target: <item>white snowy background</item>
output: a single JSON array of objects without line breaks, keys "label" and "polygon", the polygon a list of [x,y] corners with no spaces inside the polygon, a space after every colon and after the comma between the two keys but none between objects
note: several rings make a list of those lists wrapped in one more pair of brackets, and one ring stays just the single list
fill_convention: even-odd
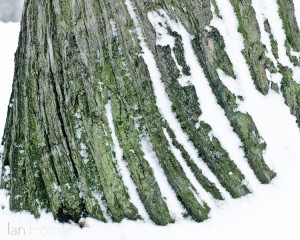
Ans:
[{"label": "white snowy background", "polygon": [[23,3],[23,0],[0,0],[0,21],[7,22],[15,22],[20,21]]},{"label": "white snowy background", "polygon": [[[272,91],[266,96],[261,95],[255,88],[250,76],[248,68],[241,52],[243,45],[242,37],[237,31],[237,21],[232,8],[228,0],[217,0],[223,19],[214,18],[211,25],[219,29],[225,40],[227,52],[234,66],[238,79],[234,81],[220,73],[222,80],[233,92],[243,96],[245,100],[240,106],[241,110],[248,111],[252,116],[259,131],[267,144],[265,159],[278,175],[270,185],[261,185],[254,177],[250,169],[245,162],[239,148],[239,140],[231,133],[231,129],[220,107],[218,107],[204,76],[202,84],[196,87],[202,96],[204,116],[214,129],[214,133],[220,140],[224,147],[246,176],[254,193],[240,199],[233,200],[226,193],[226,201],[222,202],[206,199],[213,206],[209,220],[202,223],[196,223],[188,220],[180,219],[177,223],[164,227],[155,226],[151,221],[141,222],[124,221],[120,224],[112,223],[105,224],[91,219],[86,220],[88,227],[81,229],[76,225],[57,223],[50,214],[43,213],[41,218],[37,220],[27,213],[13,213],[9,211],[9,201],[5,191],[0,190],[0,239],[13,239],[32,240],[36,239],[67,240],[87,239],[110,240],[158,240],[162,239],[213,240],[300,240],[300,132],[295,121],[295,117],[291,115],[288,108],[284,103],[283,97]],[[20,20],[22,0],[0,0],[0,136],[2,136],[13,76],[14,66],[14,54],[18,41],[19,23],[11,23]],[[279,45],[280,61],[286,65],[292,67],[285,53],[284,45],[285,35],[282,29],[282,23],[278,14],[278,7],[275,0],[252,0],[262,32],[262,41],[270,50],[270,43],[266,34],[263,29],[263,20],[264,16],[268,18],[275,37]],[[193,75],[201,76],[201,70],[195,59],[190,44],[190,36],[181,25],[170,20],[166,15],[164,19],[152,12],[148,17],[158,33],[165,33],[158,23],[163,21],[182,35],[186,54],[190,56],[188,60]],[[163,89],[152,54],[147,47],[141,32],[137,31],[143,48],[145,61],[151,70],[153,82],[156,86],[157,96],[164,98]],[[165,98],[166,108],[161,109],[169,124],[177,128],[177,122],[168,111],[168,102]],[[21,228],[25,230],[25,236],[11,236],[8,231],[8,227],[13,228]],[[138,31],[139,25],[130,0],[125,1]],[[294,0],[298,23],[300,27],[300,0]],[[293,68],[295,81],[300,82],[300,68]],[[280,82],[281,78],[278,74],[269,74],[270,80]],[[168,37],[164,35],[157,43],[164,45],[168,41],[172,42]],[[214,114],[210,115],[211,111],[204,109],[213,109]],[[214,122],[214,118],[223,122]],[[109,104],[106,111],[110,112]],[[184,144],[184,134],[181,140]],[[271,52],[269,57],[273,59]]]}]

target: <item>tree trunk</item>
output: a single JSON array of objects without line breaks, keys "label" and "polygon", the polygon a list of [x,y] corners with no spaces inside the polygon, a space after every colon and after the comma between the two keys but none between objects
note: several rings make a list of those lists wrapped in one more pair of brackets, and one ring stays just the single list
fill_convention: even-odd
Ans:
[{"label": "tree trunk", "polygon": [[[212,127],[207,123],[199,120],[202,115],[198,92],[193,84],[182,85],[177,79],[191,76],[191,66],[186,62],[183,36],[168,25],[165,29],[174,40],[174,46],[157,44],[158,33],[149,20],[149,14],[161,9],[173,20],[178,19],[193,37],[191,43],[199,63],[219,104],[222,108],[232,127],[242,142],[244,152],[250,166],[261,183],[268,183],[277,175],[264,163],[263,154],[266,146],[249,114],[239,111],[237,101],[242,101],[221,82],[217,69],[221,69],[227,75],[235,78],[233,67],[226,52],[223,38],[216,28],[207,28],[213,17],[211,3],[218,10],[214,0],[193,1],[167,0],[151,1],[119,0],[26,0],[24,8],[18,49],[15,58],[15,75],[3,142],[5,147],[1,186],[10,191],[10,208],[15,211],[28,210],[37,217],[41,208],[53,213],[55,217],[62,221],[70,219],[76,221],[83,216],[89,216],[104,221],[112,220],[118,222],[125,218],[133,220],[142,218],[137,206],[133,202],[123,172],[128,170],[139,197],[147,213],[156,224],[165,225],[175,221],[173,214],[170,210],[147,151],[152,153],[151,158],[157,160],[176,196],[186,211],[186,215],[199,222],[208,218],[210,207],[198,197],[195,189],[173,149],[177,149],[200,184],[216,199],[223,200],[220,189],[204,173],[195,159],[178,138],[178,134],[163,113],[145,49],[149,49],[154,59],[177,121],[203,161],[217,178],[220,185],[228,191],[232,197],[238,198],[249,193],[245,177],[216,137],[211,135]],[[276,72],[276,68],[266,56],[266,49],[261,42],[260,30],[250,0],[231,1],[238,18],[245,45],[244,54],[257,89],[264,94],[268,93],[270,84],[265,74],[265,69]],[[283,11],[287,9],[294,15],[293,7],[285,8],[285,1],[279,1],[282,15],[287,17],[286,34],[292,34],[289,45],[296,50],[300,43],[294,35],[300,32],[287,26],[297,23]]]}]

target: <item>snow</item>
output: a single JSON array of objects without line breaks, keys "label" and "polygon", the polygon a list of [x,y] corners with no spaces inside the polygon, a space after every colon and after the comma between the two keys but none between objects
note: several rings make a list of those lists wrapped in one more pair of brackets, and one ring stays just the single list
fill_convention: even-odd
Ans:
[{"label": "snow", "polygon": [[264,22],[266,19],[264,16],[261,5],[263,4],[261,0],[252,0],[252,5],[256,13],[256,18],[257,18],[261,34],[261,41],[265,46],[266,44],[267,51],[266,56],[270,58],[276,66],[276,60],[273,54],[272,53],[271,41],[269,37],[269,33],[266,32],[264,26]]},{"label": "snow", "polygon": [[116,37],[117,35],[116,22],[112,19],[110,19],[110,23],[113,35],[113,37]]},{"label": "snow", "polygon": [[86,145],[85,144],[81,142],[80,145],[80,150],[79,152],[81,156],[83,159],[84,164],[87,164],[89,161],[89,156],[87,150],[88,149]]},{"label": "snow", "polygon": [[240,91],[239,85],[238,85],[236,80],[229,76],[225,74],[223,70],[219,69],[217,69],[218,74],[219,78],[223,81],[222,82],[233,94],[238,95]]},{"label": "snow", "polygon": [[0,0],[0,22],[16,22],[20,21],[22,10],[22,8],[24,0]]},{"label": "snow", "polygon": [[[260,133],[268,145],[264,155],[267,162],[279,174],[270,185],[263,185],[257,184],[254,189],[254,193],[240,199],[227,198],[223,204],[212,208],[209,220],[202,223],[197,223],[187,220],[179,219],[178,223],[162,227],[156,226],[152,223],[140,221],[134,222],[125,220],[120,224],[110,222],[105,224],[89,218],[85,220],[88,227],[81,229],[76,224],[61,224],[54,220],[51,214],[47,214],[43,212],[40,219],[36,219],[28,213],[14,213],[9,211],[9,199],[6,191],[0,189],[0,234],[6,239],[10,240],[15,239],[30,240],[34,239],[65,240],[93,239],[97,238],[113,240],[145,240],[162,239],[217,240],[222,239],[241,240],[266,239],[279,240],[283,239],[296,240],[300,238],[299,220],[300,210],[300,189],[298,185],[300,181],[300,146],[300,134],[293,115],[292,116],[281,95],[272,91],[266,96],[261,95],[255,88],[244,58],[240,51],[243,47],[243,40],[237,31],[237,22],[231,5],[228,0],[217,0],[222,20],[214,18],[212,25],[218,28],[225,40],[226,48],[238,79],[236,80],[226,78],[219,72],[223,81],[237,81],[230,85],[235,92],[244,97],[244,102],[240,101],[240,109],[251,114]],[[13,70],[13,54],[16,48],[19,25],[10,23],[5,24],[0,22],[0,102],[1,106],[0,123],[0,134],[2,134],[6,116],[6,111],[11,89]],[[280,62],[290,66],[283,47],[285,36],[277,11],[278,7],[275,0],[263,1],[253,0],[254,4],[259,4],[254,9],[259,9],[269,20],[275,38],[279,43],[280,49]],[[163,195],[174,194],[171,190],[147,139],[142,140],[145,157],[150,162],[154,162],[153,168],[160,185]],[[195,162],[205,168],[197,157],[195,150],[185,135],[181,135],[178,129],[177,135],[193,158]],[[298,22],[300,19],[300,0],[294,0]],[[20,237],[12,236],[12,229],[20,228]],[[144,57],[153,62],[151,53],[144,50]],[[275,81],[280,81],[280,76],[271,74]],[[175,211],[181,214],[180,206],[174,205]],[[150,64],[155,69],[155,62]],[[208,104],[201,101],[201,106]],[[168,202],[168,207],[173,204]],[[160,75],[156,75],[158,81]],[[214,129],[214,135],[218,132]],[[189,46],[187,41],[185,47]],[[174,154],[177,150],[173,148]],[[162,182],[166,187],[162,187]],[[163,90],[158,87],[160,92]],[[233,143],[235,147],[237,143]]]}]

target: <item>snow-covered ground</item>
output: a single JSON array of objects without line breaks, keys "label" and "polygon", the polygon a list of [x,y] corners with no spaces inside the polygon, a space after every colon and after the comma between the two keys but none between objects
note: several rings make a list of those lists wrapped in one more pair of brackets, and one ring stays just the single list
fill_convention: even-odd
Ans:
[{"label": "snow-covered ground", "polygon": [[[86,219],[88,227],[81,229],[76,225],[62,224],[54,221],[52,215],[43,213],[41,218],[37,220],[27,213],[13,213],[8,210],[8,200],[5,191],[0,190],[0,238],[30,240],[38,239],[61,240],[93,239],[116,240],[158,240],[162,239],[215,240],[270,240],[300,240],[299,220],[300,212],[300,132],[295,122],[295,118],[290,113],[281,96],[271,91],[267,96],[262,96],[255,88],[251,79],[245,60],[240,52],[243,47],[241,35],[237,32],[237,22],[228,0],[217,0],[223,20],[214,19],[212,25],[218,28],[225,40],[227,53],[235,67],[237,75],[236,82],[228,78],[221,79],[233,85],[235,90],[244,97],[245,101],[240,107],[242,111],[246,111],[250,113],[267,145],[265,156],[267,163],[275,170],[278,175],[270,185],[262,185],[250,180],[250,185],[255,193],[236,200],[227,197],[225,202],[219,203],[212,208],[209,220],[202,223],[197,223],[186,220],[181,220],[177,223],[164,227],[155,226],[152,222],[138,222],[124,221],[120,224],[112,223],[105,224],[91,219]],[[19,23],[0,23],[0,135],[2,135],[13,75],[13,54],[16,49]],[[276,31],[274,36],[281,44],[283,36],[285,37],[280,20],[274,11],[277,7],[275,0],[269,0],[267,5],[263,0],[253,0],[258,17],[267,16],[271,18],[270,24]],[[171,114],[165,114],[176,129],[178,124]],[[153,66],[151,52],[144,51],[150,56],[149,65]],[[159,89],[159,75],[153,77]],[[299,22],[300,14],[299,8],[296,12]],[[144,49],[148,50],[145,42],[142,42]],[[300,5],[298,0],[294,0],[296,6]],[[282,62],[286,61],[285,56],[281,56]],[[187,33],[181,28],[183,34],[187,37]],[[188,40],[185,45],[187,50],[189,46]],[[118,145],[117,138],[113,144]],[[132,196],[136,195],[133,188]],[[109,105],[106,111],[110,112]],[[227,149],[231,150],[234,154],[235,149]],[[227,143],[226,148],[231,146]],[[245,161],[238,158],[240,162]]]}]

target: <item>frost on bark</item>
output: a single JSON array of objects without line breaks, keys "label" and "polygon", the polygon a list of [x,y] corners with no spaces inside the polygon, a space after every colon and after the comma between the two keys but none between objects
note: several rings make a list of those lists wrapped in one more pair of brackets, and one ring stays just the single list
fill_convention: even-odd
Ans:
[{"label": "frost on bark", "polygon": [[[159,165],[185,211],[184,215],[199,222],[208,218],[210,207],[199,196],[180,162],[174,154],[171,145],[179,151],[197,180],[214,199],[223,200],[220,187],[224,188],[234,199],[250,193],[245,177],[216,137],[211,136],[212,127],[207,123],[200,120],[202,113],[195,88],[192,84],[182,85],[178,80],[182,74],[190,77],[190,69],[185,58],[182,37],[179,33],[167,27],[167,32],[175,41],[175,46],[156,45],[157,32],[148,19],[148,13],[163,9],[171,19],[180,21],[192,37],[191,42],[199,64],[203,70],[218,104],[222,107],[235,133],[241,140],[244,153],[249,165],[261,184],[269,183],[276,175],[265,163],[263,156],[266,145],[259,133],[251,116],[238,110],[238,102],[244,99],[234,94],[222,82],[217,71],[221,69],[225,75],[235,78],[234,70],[226,51],[222,35],[213,27],[207,28],[213,18],[212,5],[219,16],[216,1],[172,0],[147,1],[126,0],[27,0],[24,7],[19,45],[15,58],[15,75],[5,131],[3,138],[4,150],[1,187],[10,190],[10,206],[13,211],[27,210],[39,217],[39,209],[46,209],[61,221],[70,219],[76,221],[83,216],[89,216],[104,221],[112,220],[118,222],[127,219],[135,220],[143,218],[131,197],[118,161],[124,162],[147,214],[156,224],[165,225],[175,221],[160,186],[160,181],[157,177],[143,146],[146,142],[148,149],[157,160]],[[265,47],[260,40],[260,31],[250,0],[237,1],[231,0],[239,22],[239,30],[244,38],[245,48],[243,52],[257,89],[264,94],[268,93],[270,84],[265,74],[265,69],[276,72],[276,67],[265,55]],[[195,160],[178,140],[174,131],[159,109],[148,67],[143,56],[139,30],[153,55],[168,97],[172,103],[172,109],[181,127],[197,150],[199,157],[216,177],[219,184],[208,178]],[[297,36],[300,30],[286,26],[296,23],[294,17],[290,16],[291,7],[285,8],[285,1],[279,1],[281,15],[286,19],[285,30],[288,35],[288,44],[296,51],[299,46]],[[298,106],[298,98],[291,99],[289,91],[295,89],[292,84],[282,86],[289,106]],[[133,5],[139,26],[134,21],[128,9],[128,2]],[[108,112],[112,112],[113,130]],[[290,76],[285,78],[287,82],[293,81]],[[116,146],[116,137],[122,151]],[[299,86],[294,94],[299,95]]]}]

